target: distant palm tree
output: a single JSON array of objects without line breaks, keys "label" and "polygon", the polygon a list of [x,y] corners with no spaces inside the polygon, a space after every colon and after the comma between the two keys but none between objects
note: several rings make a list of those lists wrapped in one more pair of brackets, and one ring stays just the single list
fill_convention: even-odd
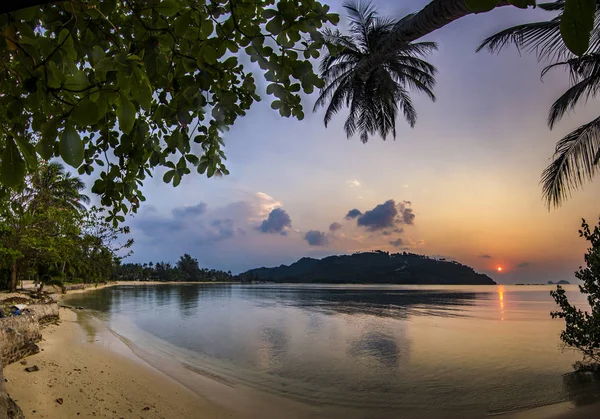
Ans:
[{"label": "distant palm tree", "polygon": [[[350,113],[344,125],[344,129],[348,138],[358,133],[363,143],[367,142],[369,137],[377,133],[385,140],[390,132],[396,138],[396,117],[400,110],[411,127],[416,123],[416,112],[409,94],[409,89],[419,90],[435,100],[433,92],[435,67],[420,58],[436,49],[436,44],[431,42],[403,43],[401,48],[389,48],[395,35],[394,29],[411,16],[398,21],[387,18],[380,18],[371,3],[349,1],[344,3],[350,22],[350,36],[343,35],[338,31],[325,31],[325,40],[341,48],[338,54],[327,54],[321,64],[321,71],[325,84],[315,105],[314,111],[321,107],[326,107],[324,122],[326,126],[340,109],[345,106],[350,107]],[[364,65],[374,56],[381,57],[376,66],[364,71]]]},{"label": "distant palm tree", "polygon": [[65,171],[62,164],[55,162],[51,162],[43,165],[32,175],[25,195],[29,202],[31,209],[34,210],[40,206],[47,205],[80,211],[85,209],[84,205],[90,202],[89,197],[81,192],[86,186],[79,177],[74,177],[70,173]]},{"label": "distant palm tree", "polygon": [[[580,100],[586,101],[591,97],[595,97],[600,91],[600,8],[597,7],[595,23],[591,34],[590,45],[586,55],[576,57],[570,53],[563,41],[560,32],[560,19],[564,10],[564,0],[537,5],[542,9],[554,12],[560,12],[557,16],[547,21],[529,23],[508,28],[488,38],[478,47],[477,52],[485,48],[496,53],[509,44],[514,44],[517,48],[535,53],[540,61],[555,61],[543,70],[542,76],[554,67],[566,67],[570,73],[572,86],[555,101],[550,110],[548,117],[548,124],[551,129],[569,111],[573,110]],[[600,157],[600,116],[573,131],[558,141],[552,163],[544,170],[541,181],[544,197],[549,206],[559,206],[570,197],[571,191],[580,189],[584,183],[591,180],[598,173]]]}]

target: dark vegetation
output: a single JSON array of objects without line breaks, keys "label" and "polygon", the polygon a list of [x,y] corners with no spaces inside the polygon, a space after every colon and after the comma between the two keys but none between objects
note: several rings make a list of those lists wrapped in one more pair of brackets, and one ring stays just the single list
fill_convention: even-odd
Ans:
[{"label": "dark vegetation", "polygon": [[40,293],[45,285],[62,285],[66,282],[78,283],[83,282],[91,283],[113,279],[114,270],[133,242],[123,238],[129,231],[128,227],[115,227],[105,219],[104,210],[83,206],[90,201],[82,192],[84,185],[82,181],[66,172],[61,164],[55,162],[38,165],[37,170],[26,176],[24,184],[0,194],[0,287],[14,291],[22,280],[34,280]]},{"label": "dark vegetation", "polygon": [[426,256],[408,253],[391,254],[381,251],[376,251],[347,255],[327,257],[323,259],[303,258],[289,266],[283,265],[272,268],[257,268],[242,273],[238,277],[242,282],[255,281],[314,283],[407,284],[445,284],[494,285],[494,281],[486,275],[477,273],[471,268],[456,262],[433,259]]},{"label": "dark vegetation", "polygon": [[117,280],[128,281],[160,281],[165,282],[169,281],[180,282],[215,282],[232,281],[233,277],[230,271],[227,272],[213,269],[200,268],[197,259],[193,258],[188,254],[184,254],[175,265],[167,262],[159,262],[155,263],[151,262],[142,264],[136,263],[131,263],[123,264],[117,267],[115,276]]},{"label": "dark vegetation", "polygon": [[567,347],[574,348],[582,352],[584,356],[583,362],[575,364],[577,369],[596,371],[600,373],[600,224],[592,229],[584,219],[579,234],[591,244],[585,257],[586,268],[582,267],[574,274],[582,283],[579,287],[581,293],[587,295],[587,301],[590,307],[583,310],[570,303],[564,289],[558,284],[556,291],[551,291],[551,295],[559,306],[559,310],[551,313],[552,318],[561,318],[565,320],[565,330],[560,333],[561,340]]}]

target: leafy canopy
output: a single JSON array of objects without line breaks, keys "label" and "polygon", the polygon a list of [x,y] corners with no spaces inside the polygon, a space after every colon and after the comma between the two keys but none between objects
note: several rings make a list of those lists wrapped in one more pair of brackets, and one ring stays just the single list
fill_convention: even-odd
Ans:
[{"label": "leafy canopy", "polygon": [[283,116],[303,118],[299,91],[309,92],[324,85],[314,72],[310,59],[318,58],[323,42],[319,29],[326,23],[337,23],[339,16],[329,13],[329,7],[313,0],[208,0],[74,0],[67,2],[53,2],[0,15],[0,184],[12,188],[23,182],[26,173],[34,171],[40,161],[60,156],[67,165],[78,168],[80,174],[101,171],[91,190],[101,196],[102,205],[112,208],[108,219],[117,223],[129,209],[135,211],[144,198],[140,190],[143,180],[159,167],[167,168],[163,181],[177,186],[192,169],[209,176],[227,174],[221,134],[260,99],[253,76],[242,63],[249,60],[258,64],[268,82],[267,93],[276,97],[271,106]]}]

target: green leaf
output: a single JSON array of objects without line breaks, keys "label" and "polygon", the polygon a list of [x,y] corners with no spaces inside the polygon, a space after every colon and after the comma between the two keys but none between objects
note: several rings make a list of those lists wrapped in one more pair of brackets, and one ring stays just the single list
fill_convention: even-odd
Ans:
[{"label": "green leaf", "polygon": [[82,71],[78,70],[72,75],[66,78],[64,88],[75,91],[81,91],[89,86],[89,82],[86,74]]},{"label": "green leaf", "polygon": [[175,22],[175,35],[179,37],[183,36],[190,28],[190,25],[192,21],[191,11],[187,11],[177,18]]},{"label": "green leaf", "polygon": [[95,68],[96,70],[105,71],[116,71],[117,69],[117,64],[113,57],[107,57],[102,59],[96,64]]},{"label": "green leaf", "polygon": [[95,45],[92,50],[91,57],[92,65],[96,65],[97,66],[104,58],[105,60],[105,53],[103,49],[99,46]]},{"label": "green leaf", "polygon": [[176,1],[172,0],[164,0],[160,2],[160,3],[156,8],[158,11],[168,17],[174,16],[179,10],[180,6]]},{"label": "green leaf", "polygon": [[198,165],[199,164],[199,160],[197,156],[193,154],[187,154],[185,157],[188,161],[189,162],[194,165]]},{"label": "green leaf", "polygon": [[266,19],[270,19],[277,15],[278,13],[278,11],[274,9],[266,9],[262,11],[262,17]]},{"label": "green leaf", "polygon": [[171,183],[172,180],[175,174],[177,173],[176,170],[170,170],[166,172],[163,177],[163,181],[166,183]]},{"label": "green leaf", "polygon": [[596,5],[596,0],[567,0],[565,4],[565,8],[561,18],[560,26],[560,30],[563,40],[570,51],[577,55],[581,55],[585,53],[589,47],[590,36],[593,28]]},{"label": "green leaf", "polygon": [[213,23],[212,21],[207,19],[207,20],[202,21],[201,25],[200,26],[200,39],[204,40],[209,38],[213,32],[214,28]]},{"label": "green leaf", "polygon": [[466,6],[474,13],[481,13],[490,11],[494,9],[498,4],[500,0],[465,0]]},{"label": "green leaf", "polygon": [[202,174],[207,170],[208,166],[208,162],[206,161],[201,161],[199,164],[197,169],[198,173]]},{"label": "green leaf", "polygon": [[37,152],[42,158],[42,159],[47,160],[51,159],[54,155],[54,141],[51,141],[45,138],[44,138],[36,144],[35,148]]},{"label": "green leaf", "polygon": [[279,34],[281,32],[282,28],[282,21],[281,16],[277,16],[275,17],[269,21],[265,27],[267,31],[275,35]]},{"label": "green leaf", "polygon": [[7,137],[5,141],[6,142],[2,157],[0,169],[0,180],[6,187],[13,187],[18,185],[24,180],[26,165],[12,137]]},{"label": "green leaf", "polygon": [[214,175],[216,168],[214,165],[210,165],[207,170],[207,177],[210,178]]},{"label": "green leaf", "polygon": [[34,146],[30,142],[23,138],[16,137],[16,142],[29,168],[34,169],[36,168],[38,163],[36,151]]},{"label": "green leaf", "polygon": [[117,109],[117,115],[119,122],[119,126],[121,130],[125,133],[129,133],[133,128],[135,122],[136,114],[136,110],[134,106],[130,100],[123,96],[120,96],[120,105]]},{"label": "green leaf", "polygon": [[86,127],[94,124],[100,119],[99,110],[97,104],[89,99],[84,99],[77,104],[71,113],[71,117],[75,123],[81,126]]},{"label": "green leaf", "polygon": [[60,140],[60,155],[65,162],[69,165],[76,168],[80,166],[83,161],[84,153],[84,149],[83,142],[78,132],[71,126],[67,126],[63,131]]}]

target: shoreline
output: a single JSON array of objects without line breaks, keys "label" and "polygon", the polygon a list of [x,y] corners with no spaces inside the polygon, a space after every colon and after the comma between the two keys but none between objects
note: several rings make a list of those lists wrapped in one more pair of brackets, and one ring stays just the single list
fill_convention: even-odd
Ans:
[{"label": "shoreline", "polygon": [[[232,383],[225,382],[172,359],[161,358],[110,330],[103,321],[92,314],[60,307],[61,324],[44,327],[40,353],[26,358],[27,366],[17,362],[4,368],[7,391],[22,409],[27,418],[103,417],[120,418],[139,417],[143,418],[200,417],[210,419],[279,417],[284,411],[286,417],[295,419],[340,417],[338,411],[334,412],[325,406],[315,407]],[[600,404],[575,406],[570,401],[519,411],[488,416],[501,419],[584,419],[597,417],[600,412]],[[191,284],[178,282],[123,281],[69,291],[67,295],[81,293],[118,285],[140,285]],[[37,364],[41,371],[26,373],[23,368]],[[353,410],[341,416],[354,419],[362,416]],[[58,303],[65,303],[60,295]]]},{"label": "shoreline", "polygon": [[[145,362],[132,353],[126,345],[93,326],[84,328],[76,312],[61,307],[60,312],[60,325],[50,325],[44,329],[39,353],[25,358],[26,365],[16,362],[5,367],[6,388],[12,399],[20,406],[27,418],[38,418],[57,419],[76,417],[137,417],[148,418],[195,417],[200,416],[209,419],[236,418],[234,414],[223,407],[209,401]],[[37,365],[41,370],[28,373],[24,367]],[[101,339],[104,344],[97,344]]]}]

